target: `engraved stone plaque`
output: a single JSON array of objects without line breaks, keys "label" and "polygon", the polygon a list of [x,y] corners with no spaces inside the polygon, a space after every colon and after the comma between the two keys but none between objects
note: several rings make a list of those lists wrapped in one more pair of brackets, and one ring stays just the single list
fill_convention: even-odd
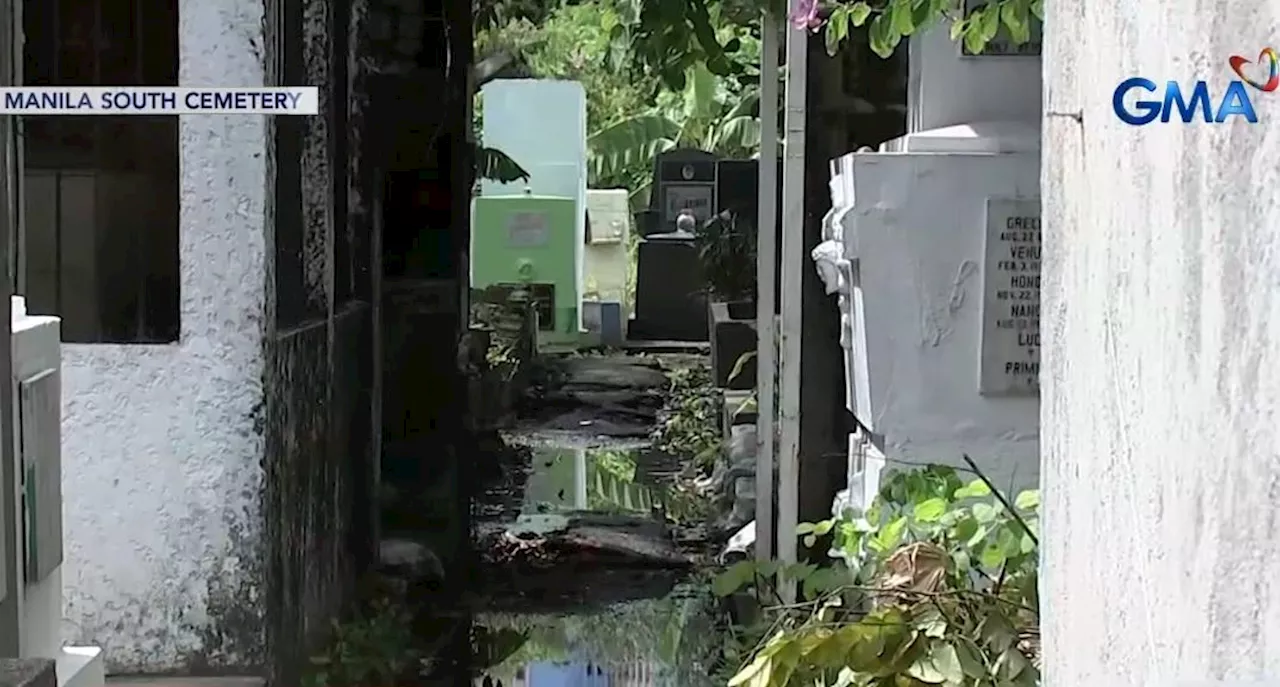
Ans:
[{"label": "engraved stone plaque", "polygon": [[549,221],[545,214],[533,212],[519,212],[511,215],[508,221],[508,245],[513,248],[524,248],[545,246],[549,239]]},{"label": "engraved stone plaque", "polygon": [[710,184],[703,185],[685,184],[676,185],[672,184],[666,187],[664,196],[666,204],[664,211],[664,220],[674,222],[681,212],[686,209],[690,210],[696,219],[701,222],[708,220],[712,217],[714,211],[712,206],[714,186]]},{"label": "engraved stone plaque", "polygon": [[979,393],[986,395],[1035,395],[1039,394],[1040,334],[1041,233],[1039,199],[1010,199],[988,198],[987,203],[982,295]]}]

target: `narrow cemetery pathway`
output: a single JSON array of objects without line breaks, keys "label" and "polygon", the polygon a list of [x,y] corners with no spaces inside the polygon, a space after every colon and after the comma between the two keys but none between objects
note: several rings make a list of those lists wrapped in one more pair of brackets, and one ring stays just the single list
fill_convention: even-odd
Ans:
[{"label": "narrow cemetery pathway", "polygon": [[703,686],[710,685],[709,668],[720,647],[714,630],[717,614],[706,568],[714,549],[706,537],[707,502],[693,491],[688,459],[656,451],[651,438],[669,400],[670,376],[691,365],[706,365],[701,356],[609,354],[543,358],[539,377],[525,394],[516,423],[502,434],[511,450],[503,479],[475,501],[475,537],[482,570],[476,586],[484,610],[473,619],[479,635],[490,639],[475,660],[492,684]]}]

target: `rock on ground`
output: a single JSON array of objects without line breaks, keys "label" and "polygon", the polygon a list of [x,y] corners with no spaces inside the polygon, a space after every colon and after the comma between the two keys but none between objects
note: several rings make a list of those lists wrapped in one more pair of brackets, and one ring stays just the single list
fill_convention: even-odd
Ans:
[{"label": "rock on ground", "polygon": [[637,390],[652,390],[665,388],[668,382],[666,375],[656,361],[643,358],[629,357],[582,357],[561,359],[557,365],[563,381],[561,387],[580,387],[586,390],[626,389]]}]

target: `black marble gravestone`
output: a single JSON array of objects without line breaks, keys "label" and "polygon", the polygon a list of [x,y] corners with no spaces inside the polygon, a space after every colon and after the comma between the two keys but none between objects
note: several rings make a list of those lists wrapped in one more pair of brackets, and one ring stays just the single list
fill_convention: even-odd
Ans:
[{"label": "black marble gravestone", "polygon": [[697,150],[677,149],[660,154],[655,158],[654,180],[650,211],[641,217],[640,232],[644,237],[637,246],[636,315],[629,328],[629,339],[645,340],[707,341],[708,332],[705,288],[693,235],[686,231],[678,231],[675,222],[682,211],[689,211],[698,225],[715,215],[717,158],[712,154]]},{"label": "black marble gravestone", "polygon": [[[758,338],[755,303],[749,300],[729,303],[710,303],[708,309],[708,325],[713,375],[717,386],[737,390],[749,390],[756,386],[755,366],[747,363],[736,376],[732,372],[743,357],[755,351]],[[754,243],[759,224],[759,160],[722,160],[717,162],[716,181],[716,207],[719,212],[731,212],[737,219],[738,227],[749,233]],[[775,238],[777,242],[775,253],[775,274],[780,277],[781,211],[781,184],[778,184],[775,223]],[[774,286],[775,312],[780,312],[781,280],[775,277]],[[778,179],[781,179],[782,160],[778,159]]]},{"label": "black marble gravestone", "polygon": [[[748,221],[751,227],[758,227],[759,165],[758,160],[720,160],[717,165],[715,197],[718,211],[730,210],[739,217]],[[781,291],[780,286],[782,227],[781,217],[782,187],[781,182],[783,161],[779,157],[777,177],[777,193],[775,225],[775,311],[780,312],[779,308]]]}]

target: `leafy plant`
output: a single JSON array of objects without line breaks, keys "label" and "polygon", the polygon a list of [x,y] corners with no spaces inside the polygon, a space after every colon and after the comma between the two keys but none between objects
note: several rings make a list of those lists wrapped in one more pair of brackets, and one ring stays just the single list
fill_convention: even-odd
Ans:
[{"label": "leafy plant", "polygon": [[[758,351],[749,351],[739,356],[729,374],[727,381],[732,382],[739,378],[757,358]],[[745,413],[758,413],[759,407],[758,400],[759,389],[757,385],[743,401],[732,410],[732,416],[736,418]]]},{"label": "leafy plant", "polygon": [[1038,584],[1038,491],[1025,491],[1011,504],[982,476],[965,484],[953,468],[937,467],[889,474],[875,502],[862,514],[847,512],[838,518],[799,526],[797,533],[809,548],[830,536],[833,566],[744,562],[731,566],[716,579],[715,591],[722,596],[749,589],[765,602],[776,602],[779,582],[790,581],[798,587],[800,602],[792,604],[775,603],[766,615],[770,626],[728,686],[777,687],[797,686],[886,687],[945,685],[952,687],[1031,687],[1039,683]]},{"label": "leafy plant", "polygon": [[485,289],[473,289],[471,293],[470,323],[489,332],[488,346],[485,352],[485,363],[488,370],[494,371],[503,382],[509,381],[532,358],[532,347],[535,336],[532,298],[527,290],[490,287]]},{"label": "leafy plant", "polygon": [[[501,22],[476,31],[475,50],[478,55],[512,55],[528,73],[521,78],[539,78],[573,80],[582,83],[585,92],[588,131],[594,131],[608,122],[655,105],[651,92],[660,85],[657,79],[634,79],[613,61],[610,28],[619,24],[619,13],[610,0],[588,0],[574,3],[542,2],[542,16],[525,19],[514,15]],[[483,109],[477,107],[474,114],[479,115]]]},{"label": "leafy plant", "polygon": [[562,662],[570,660],[569,641],[565,634],[562,619],[545,616],[529,616],[487,613],[478,617],[477,621],[494,632],[519,633],[525,639],[517,648],[500,661],[490,663],[487,668],[491,673],[506,672],[514,673],[516,668],[532,662]]},{"label": "leafy plant", "polygon": [[674,369],[670,374],[671,383],[667,415],[654,433],[653,442],[655,447],[674,456],[690,458],[700,465],[710,465],[719,454],[722,446],[720,423],[720,396],[714,385],[710,369],[705,365],[695,365],[690,367]]},{"label": "leafy plant", "polygon": [[367,611],[347,623],[333,621],[329,647],[324,653],[313,657],[303,682],[306,687],[396,687],[414,677],[424,656],[416,648],[409,615],[389,601],[376,601]]},{"label": "leafy plant", "polygon": [[[510,2],[510,7],[499,7],[498,19],[476,30],[475,53],[484,56],[513,55],[526,72],[525,77],[580,81],[586,94],[587,131],[596,131],[607,124],[628,118],[636,113],[665,108],[676,96],[664,93],[658,100],[652,95],[661,83],[655,78],[637,78],[620,67],[610,30],[619,23],[619,13],[610,0],[590,0],[573,3],[544,3],[538,13],[518,2]],[[639,188],[652,172],[651,165],[638,163],[617,167],[605,176],[593,174],[590,181],[596,188],[620,187]],[[479,103],[474,110],[477,127],[483,110]]]},{"label": "leafy plant", "polygon": [[479,145],[473,147],[476,178],[505,183],[512,183],[516,181],[529,181],[530,175],[515,160],[500,150]]},{"label": "leafy plant", "polygon": [[624,178],[630,170],[640,174],[630,181],[633,194],[642,192],[652,181],[652,161],[657,154],[680,147],[694,148],[729,157],[750,157],[758,152],[760,134],[758,89],[754,86],[738,90],[729,89],[703,65],[692,66],[682,88],[676,93],[674,102],[628,112],[596,129],[588,136],[589,170],[592,181]]},{"label": "leafy plant", "polygon": [[627,451],[608,450],[594,452],[587,466],[588,508],[607,512],[649,512],[657,501],[647,485],[635,483],[637,468],[635,458]]},{"label": "leafy plant", "polygon": [[[780,337],[773,336],[774,362],[772,373],[773,383],[773,408],[778,409],[780,400],[780,370],[777,363],[780,350]],[[758,357],[758,351],[749,351],[738,357],[727,379],[732,382],[745,372],[749,365],[754,365]],[[735,418],[743,413],[759,413],[759,383],[751,391],[747,398],[733,409],[732,413]]]},{"label": "leafy plant", "polygon": [[[630,56],[632,71],[638,76],[661,78],[669,89],[684,90],[689,68],[703,64],[714,75],[739,79],[758,78],[757,61],[749,62],[740,56],[743,35],[759,37],[763,14],[778,16],[786,13],[786,3],[781,0],[689,0],[679,3],[630,1],[623,3],[622,22],[613,29],[616,43]],[[892,55],[905,38],[938,25],[949,25],[952,40],[962,40],[970,53],[980,53],[1004,28],[1015,43],[1024,43],[1031,38],[1032,20],[1043,20],[1044,0],[990,0],[983,6],[966,13],[962,0],[806,0],[789,19],[794,30],[823,32],[828,51],[834,55],[856,30],[866,30],[871,49],[883,58]]]},{"label": "leafy plant", "polygon": [[690,68],[702,64],[712,75],[734,79],[740,83],[758,82],[758,53],[753,55],[746,48],[759,39],[759,20],[762,8],[769,6],[776,15],[786,12],[784,0],[690,0],[678,3],[637,0],[619,0],[619,23],[611,28],[612,39],[619,53],[629,59],[635,77],[659,78],[671,90],[680,91],[685,88]]},{"label": "leafy plant", "polygon": [[[836,2],[827,7],[824,36],[829,54],[835,54],[854,28],[867,27],[870,48],[881,57],[891,56],[903,39],[944,22],[950,22],[951,40],[960,40],[971,53],[980,53],[1004,28],[1015,44],[1027,43],[1031,37],[1033,20],[1043,21],[1043,0],[992,0],[966,14],[961,0],[858,0],[853,2]],[[793,17],[795,23],[807,25],[814,29],[825,24],[819,17],[823,12],[816,1],[806,8],[805,16]]]},{"label": "leafy plant", "polygon": [[756,296],[757,279],[756,266],[756,232],[751,223],[741,219],[741,215],[731,210],[724,210],[702,225],[695,237],[695,244],[705,279],[711,295],[722,300],[754,300]]}]

